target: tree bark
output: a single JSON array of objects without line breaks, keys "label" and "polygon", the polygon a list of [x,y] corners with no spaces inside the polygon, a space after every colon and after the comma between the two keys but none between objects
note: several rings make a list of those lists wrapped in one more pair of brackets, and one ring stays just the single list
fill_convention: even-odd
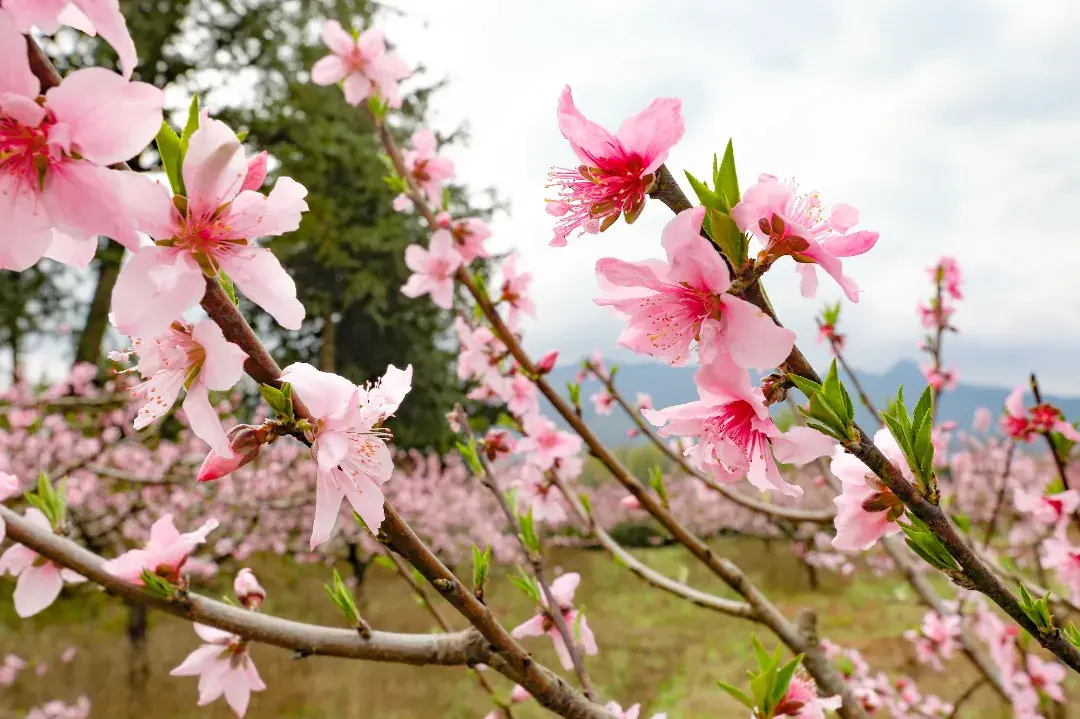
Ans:
[{"label": "tree bark", "polygon": [[133,716],[144,716],[146,705],[146,693],[150,670],[148,639],[148,608],[145,604],[127,601],[128,613],[126,631],[129,652],[128,660],[129,709]]},{"label": "tree bark", "polygon": [[109,243],[106,247],[98,252],[97,283],[79,339],[74,358],[75,364],[86,362],[97,364],[101,355],[101,349],[105,334],[108,328],[108,317],[112,292],[119,275],[124,248],[114,243]]}]

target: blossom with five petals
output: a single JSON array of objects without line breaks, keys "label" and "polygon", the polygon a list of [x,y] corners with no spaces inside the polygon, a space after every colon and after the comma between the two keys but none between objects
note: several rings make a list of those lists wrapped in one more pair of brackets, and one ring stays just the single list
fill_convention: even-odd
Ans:
[{"label": "blossom with five petals", "polygon": [[580,451],[583,442],[578,435],[558,430],[557,425],[537,412],[524,417],[522,423],[523,429],[526,436],[517,443],[516,451],[527,456],[528,460],[542,470],[550,469],[557,460],[572,457]]},{"label": "blossom with five petals", "polygon": [[154,182],[136,173],[112,169],[107,166],[127,160],[142,151],[160,128],[165,94],[149,84],[129,81],[104,68],[86,68],[71,73],[47,92],[39,105],[40,81],[32,74],[27,58],[27,42],[6,10],[0,9],[0,120],[0,202],[4,208],[0,233],[0,268],[21,271],[35,265],[43,256],[83,268],[93,259],[99,234],[108,236],[132,250],[138,249],[138,220],[145,197],[154,193]]},{"label": "blossom with five petals", "polygon": [[[411,138],[412,149],[403,150],[402,157],[407,174],[420,192],[424,194],[433,208],[442,207],[442,185],[455,175],[455,167],[453,161],[437,154],[437,139],[430,129],[422,129],[414,133]],[[404,193],[394,199],[393,208],[399,212],[409,209],[413,204],[411,199]]]},{"label": "blossom with five petals", "polygon": [[[42,557],[36,552],[20,544],[13,544],[0,557],[0,575],[9,574],[17,577],[13,598],[16,614],[23,619],[34,615],[51,605],[59,595],[64,583],[82,583],[86,579],[71,570]],[[52,528],[47,518],[38,509],[31,507],[24,512],[24,520],[45,531],[52,532]]]},{"label": "blossom with five petals", "polygon": [[731,216],[741,231],[750,231],[765,244],[765,256],[772,259],[788,254],[798,263],[796,269],[802,275],[801,290],[803,297],[815,297],[818,282],[814,265],[818,265],[839,284],[850,301],[858,302],[859,290],[855,282],[843,274],[841,258],[860,255],[872,249],[879,237],[879,232],[866,230],[848,232],[858,221],[858,210],[847,204],[836,204],[826,218],[817,192],[795,195],[795,187],[779,181],[774,175],[761,174],[757,183],[746,190],[741,200],[731,211]]},{"label": "blossom with five petals", "polygon": [[761,491],[776,489],[789,496],[802,496],[802,488],[785,482],[775,461],[803,464],[833,452],[833,441],[826,436],[808,427],[794,427],[782,433],[771,419],[760,388],[751,385],[748,373],[725,354],[719,354],[701,365],[694,378],[701,400],[658,410],[645,410],[642,415],[659,428],[658,434],[663,437],[696,437],[699,442],[685,453],[697,468],[708,473],[720,482],[733,482],[745,477]]},{"label": "blossom with five petals", "polygon": [[452,237],[449,233],[435,232],[432,237],[427,249],[417,244],[409,245],[405,251],[405,262],[412,273],[401,291],[406,297],[414,298],[430,293],[433,303],[444,309],[451,309],[453,302],[453,294],[455,273],[462,263],[462,258],[455,248]]},{"label": "blossom with five petals", "polygon": [[377,532],[384,518],[383,495],[379,486],[389,480],[393,469],[393,459],[386,442],[391,433],[379,425],[394,413],[411,388],[412,365],[401,371],[390,364],[385,374],[374,386],[358,387],[339,375],[320,371],[307,363],[296,363],[286,367],[281,376],[308,408],[313,424],[311,453],[317,464],[317,480],[315,514],[310,544],[312,549],[328,540],[334,528],[342,499],[346,499],[372,532]]},{"label": "blossom with five petals", "polygon": [[207,278],[224,271],[243,294],[266,311],[286,330],[299,330],[306,310],[296,297],[295,283],[270,250],[251,243],[256,238],[283,234],[298,229],[302,213],[307,210],[305,187],[288,177],[279,178],[268,196],[256,191],[265,175],[265,160],[259,155],[248,161],[239,139],[225,124],[203,113],[199,128],[192,135],[181,169],[187,197],[170,198],[166,189],[158,183],[143,201],[141,230],[157,240],[157,244],[141,248],[122,269],[111,299],[116,326],[124,335],[145,337],[159,334],[204,296]]},{"label": "blossom with five petals", "polygon": [[576,169],[553,168],[549,174],[549,186],[558,187],[557,197],[547,203],[547,213],[559,217],[550,246],[565,246],[572,231],[594,234],[609,228],[622,214],[630,224],[636,220],[643,208],[647,194],[655,182],[655,172],[666,159],[669,151],[682,137],[684,132],[680,100],[673,98],[657,98],[643,111],[625,120],[614,135],[597,124],[586,119],[575,106],[570,88],[566,85],[560,96],[557,115],[559,129],[582,164]]},{"label": "blossom with five petals", "polygon": [[[838,509],[834,522],[837,531],[831,545],[839,549],[853,551],[869,549],[879,538],[897,533],[902,530],[896,521],[903,513],[904,505],[862,461],[837,447],[830,466],[832,473],[842,482],[842,493],[833,500]],[[899,467],[908,481],[914,481],[909,465],[891,433],[886,429],[881,429],[874,435],[874,443],[890,461]]]},{"label": "blossom with five petals", "polygon": [[627,325],[619,339],[619,345],[638,353],[654,356],[677,366],[688,362],[691,344],[697,341],[705,362],[712,351],[726,351],[739,366],[761,369],[775,367],[786,358],[794,343],[795,333],[779,326],[757,307],[728,293],[731,283],[730,273],[723,259],[700,233],[705,208],[698,207],[679,213],[664,229],[662,241],[668,261],[649,260],[633,263],[610,257],[600,259],[596,265],[597,277],[605,296],[594,301],[627,316]]},{"label": "blossom with five petals", "polygon": [[188,558],[197,546],[204,543],[209,533],[218,527],[217,519],[207,520],[198,530],[182,534],[176,529],[171,512],[162,516],[152,525],[148,542],[142,549],[130,550],[113,559],[104,562],[103,569],[128,582],[143,586],[142,572],[147,571],[175,585],[183,582],[181,572]]},{"label": "blossom with five petals", "polygon": [[400,108],[402,101],[397,83],[410,74],[409,67],[396,56],[386,52],[384,32],[370,27],[355,38],[345,31],[337,21],[330,20],[325,23],[322,33],[323,41],[332,52],[315,63],[311,70],[311,81],[317,85],[332,85],[342,81],[346,102],[355,107],[371,95],[375,95],[392,108]]},{"label": "blossom with five petals", "polygon": [[266,688],[247,650],[247,641],[239,636],[211,627],[196,623],[192,625],[197,635],[206,643],[190,653],[184,661],[170,672],[170,676],[198,676],[199,706],[203,706],[212,702],[224,695],[225,701],[239,718],[245,715],[252,691],[262,691]]},{"label": "blossom with five petals", "polygon": [[181,321],[174,322],[160,336],[150,339],[135,337],[130,352],[139,355],[139,363],[135,367],[145,381],[131,389],[132,395],[147,400],[134,420],[134,428],[142,429],[169,412],[182,388],[186,390],[183,407],[192,431],[220,456],[228,458],[233,456],[229,441],[216,411],[209,400],[209,390],[224,391],[232,388],[243,376],[243,363],[248,356],[239,346],[226,340],[217,324],[212,319],[204,319],[194,325]]},{"label": "blossom with five petals", "polygon": [[[586,618],[573,606],[573,598],[580,580],[579,573],[566,573],[555,579],[550,586],[551,592],[567,628],[574,632],[576,628],[579,633],[578,641],[586,654],[595,655],[599,652],[594,635],[589,627]],[[512,630],[512,636],[516,638],[548,634],[552,639],[555,651],[564,669],[569,670],[573,668],[573,662],[569,651],[550,613],[546,598],[542,594],[541,604],[536,615]]]}]

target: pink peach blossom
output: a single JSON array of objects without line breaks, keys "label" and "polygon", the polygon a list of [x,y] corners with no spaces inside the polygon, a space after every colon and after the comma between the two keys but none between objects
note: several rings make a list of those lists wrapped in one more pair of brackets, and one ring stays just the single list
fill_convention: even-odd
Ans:
[{"label": "pink peach blossom", "polygon": [[260,584],[250,568],[244,567],[237,573],[233,584],[234,592],[241,605],[250,609],[258,609],[266,597],[266,592]]},{"label": "pink peach blossom", "polygon": [[680,100],[672,98],[656,99],[642,112],[625,120],[614,135],[584,117],[574,104],[570,88],[566,85],[560,96],[557,115],[559,128],[582,165],[575,169],[555,168],[548,175],[550,185],[558,188],[557,198],[546,203],[548,214],[559,217],[550,246],[565,246],[569,235],[574,231],[593,234],[605,230],[622,215],[632,224],[643,209],[647,193],[655,182],[655,172],[666,159],[669,150],[682,138],[684,132]]},{"label": "pink peach blossom", "polygon": [[492,232],[484,221],[475,217],[453,220],[448,212],[443,211],[436,218],[440,229],[436,230],[436,234],[440,232],[447,232],[451,234],[457,250],[462,257],[463,263],[467,264],[478,258],[486,258],[490,256],[484,245],[485,240],[491,237]]},{"label": "pink peach blossom", "polygon": [[1080,506],[1080,490],[1070,490],[1048,495],[1032,494],[1022,487],[1017,487],[1014,491],[1013,501],[1017,510],[1030,516],[1036,521],[1053,527],[1061,522],[1067,522]]},{"label": "pink peach blossom", "polygon": [[1074,442],[1080,442],[1080,434],[1069,422],[1064,419],[1060,410],[1047,403],[1040,404],[1025,410],[1022,399],[1027,385],[1020,385],[1013,390],[1005,400],[1005,413],[1001,419],[1002,427],[1010,436],[1023,441],[1030,441],[1035,434],[1045,432],[1057,432]]},{"label": "pink peach blossom", "polygon": [[928,268],[927,272],[932,283],[936,284],[941,283],[943,291],[957,301],[963,299],[960,284],[962,280],[962,273],[955,258],[943,256],[934,267]]},{"label": "pink peach blossom", "polygon": [[786,693],[774,710],[773,717],[777,719],[781,717],[789,717],[793,719],[824,719],[825,711],[834,711],[840,708],[842,701],[841,697],[837,695],[830,697],[818,697],[816,683],[803,670],[799,670],[791,680]]},{"label": "pink peach blossom", "polygon": [[609,257],[600,259],[596,265],[597,277],[605,296],[594,301],[627,316],[627,325],[619,339],[619,345],[638,353],[654,356],[677,366],[688,362],[691,344],[696,341],[706,361],[712,352],[728,352],[739,366],[764,369],[776,366],[786,358],[794,343],[795,333],[779,326],[756,306],[726,293],[731,285],[730,274],[722,258],[699,232],[704,214],[703,206],[681,212],[668,223],[663,233],[662,244],[667,254],[667,262],[649,260],[633,263]]},{"label": "pink peach blossom", "polygon": [[[7,574],[17,577],[13,598],[16,614],[22,618],[33,616],[51,605],[59,595],[64,583],[82,583],[86,579],[70,570],[42,557],[32,550],[22,545],[13,544],[0,557],[0,576]],[[52,532],[52,528],[47,518],[37,509],[32,507],[25,510],[24,515],[25,520],[43,530]]]},{"label": "pink peach blossom", "polygon": [[[455,167],[453,161],[437,154],[437,139],[430,129],[423,129],[414,133],[411,139],[413,147],[402,152],[403,160],[408,175],[434,208],[442,207],[442,190],[444,183],[453,178],[455,173]],[[401,194],[394,200],[394,210],[403,211],[412,207],[412,200],[405,194]]]},{"label": "pink peach blossom", "polygon": [[337,21],[330,20],[325,23],[322,33],[323,41],[332,52],[315,63],[311,70],[311,79],[314,84],[325,86],[342,82],[346,102],[354,107],[373,94],[392,108],[399,108],[402,104],[398,83],[410,74],[409,67],[396,56],[386,53],[384,32],[374,28],[367,29],[356,38],[347,33]]},{"label": "pink peach blossom", "polygon": [[701,400],[642,414],[658,428],[660,436],[698,437],[698,443],[685,453],[696,467],[722,482],[736,481],[745,476],[753,485],[763,491],[776,489],[789,496],[802,496],[802,487],[787,483],[777,467],[776,460],[801,465],[832,452],[833,440],[808,427],[795,427],[782,433],[771,420],[761,389],[750,384],[748,374],[726,355],[719,355],[701,366],[694,378]]},{"label": "pink peach blossom", "polygon": [[[833,500],[838,509],[835,519],[836,535],[832,542],[833,547],[847,551],[868,550],[880,537],[894,535],[902,530],[896,522],[903,510],[903,504],[876,476],[862,461],[838,447],[835,452],[830,467],[832,473],[842,482],[842,493]],[[895,440],[887,429],[881,429],[874,435],[874,441],[888,459],[898,466],[909,481],[913,479],[907,463]]]},{"label": "pink peach blossom", "polygon": [[310,543],[311,550],[328,540],[334,528],[342,499],[346,499],[374,534],[384,519],[383,496],[379,486],[389,480],[393,469],[393,460],[386,442],[390,435],[380,424],[395,412],[411,388],[412,365],[401,371],[391,364],[382,378],[373,386],[357,387],[348,380],[335,374],[320,371],[305,363],[295,363],[284,369],[280,380],[290,383],[295,393],[306,405],[314,420],[312,455],[318,466],[315,514]]},{"label": "pink peach blossom", "polygon": [[507,385],[508,393],[506,398],[507,408],[511,413],[517,416],[523,416],[539,412],[539,396],[535,384],[523,374],[518,371]]},{"label": "pink peach blossom", "polygon": [[139,229],[160,242],[140,249],[122,269],[111,298],[116,327],[126,336],[156,336],[200,301],[206,289],[206,279],[224,270],[242,293],[266,311],[286,330],[299,330],[306,311],[297,299],[295,283],[270,250],[252,243],[256,238],[285,234],[298,228],[302,213],[307,210],[306,189],[291,178],[281,177],[268,196],[244,187],[250,174],[265,173],[258,155],[249,162],[240,141],[227,125],[203,113],[198,130],[192,134],[182,169],[187,199],[170,198],[166,189],[158,184],[142,200],[143,221]]},{"label": "pink peach blossom", "polygon": [[559,352],[556,350],[551,350],[540,358],[535,367],[540,374],[545,374],[549,373],[555,368],[557,361]]},{"label": "pink peach blossom", "polygon": [[761,174],[756,184],[747,189],[739,203],[732,208],[731,215],[740,230],[752,232],[765,246],[767,255],[775,257],[790,255],[798,263],[796,268],[802,276],[801,289],[803,297],[815,297],[818,279],[813,265],[818,265],[839,284],[850,301],[858,302],[859,290],[855,282],[843,274],[841,258],[864,254],[876,244],[880,233],[865,230],[849,233],[850,228],[858,223],[858,212],[848,204],[835,204],[826,219],[822,204],[816,191],[805,195],[795,195],[796,187],[781,182],[773,175]]},{"label": "pink peach blossom", "polygon": [[168,413],[182,389],[187,389],[183,407],[192,430],[220,456],[229,458],[233,456],[229,441],[216,411],[209,401],[209,392],[230,390],[243,377],[243,364],[248,355],[235,344],[226,341],[220,328],[211,319],[203,319],[193,326],[183,321],[174,322],[159,336],[152,339],[135,337],[130,352],[140,356],[136,369],[145,381],[131,389],[132,395],[147,400],[133,422],[135,429],[142,429]]},{"label": "pink peach blossom", "polygon": [[985,407],[978,407],[975,411],[972,426],[973,430],[981,434],[986,434],[990,429],[992,417],[989,409]]},{"label": "pink peach blossom", "polygon": [[615,400],[613,396],[604,389],[591,395],[590,399],[593,404],[594,410],[596,414],[606,416],[611,414],[615,404]]},{"label": "pink peach blossom", "polygon": [[1066,698],[1062,685],[1068,675],[1067,670],[1059,663],[1052,661],[1046,661],[1033,654],[1027,654],[1026,659],[1026,666],[1028,675],[1034,687],[1040,692],[1056,702],[1065,704]]},{"label": "pink peach blossom", "polygon": [[103,569],[128,582],[143,586],[142,572],[146,571],[159,576],[173,584],[180,584],[182,580],[181,572],[189,556],[197,546],[205,543],[207,536],[220,524],[215,518],[207,521],[197,530],[182,535],[175,527],[172,514],[165,514],[151,526],[149,540],[144,548],[128,551],[104,563]]},{"label": "pink peach blossom", "polygon": [[[1045,541],[1042,548],[1043,561],[1047,568],[1056,570],[1059,580],[1069,588],[1073,601],[1080,601],[1080,547],[1073,546],[1060,528],[1059,532]],[[1058,526],[1063,528],[1064,524]]]},{"label": "pink peach blossom", "polygon": [[[4,472],[0,472],[0,503],[14,495],[18,491],[19,485],[19,481],[14,475]],[[3,518],[0,516],[0,542],[2,542],[5,536],[6,528]]]},{"label": "pink peach blossom", "polygon": [[430,293],[433,303],[444,309],[451,309],[453,302],[454,279],[455,273],[462,263],[462,258],[454,248],[452,238],[447,234],[434,233],[427,250],[416,244],[407,247],[405,253],[406,264],[413,273],[401,290],[406,297],[414,298]]},{"label": "pink peach blossom", "polygon": [[635,400],[637,408],[641,411],[654,409],[654,406],[652,398],[650,394],[637,391]]},{"label": "pink peach blossom", "polygon": [[518,272],[517,265],[519,256],[516,250],[510,253],[503,261],[500,268],[503,279],[501,290],[500,301],[508,304],[510,308],[507,322],[512,328],[517,327],[521,313],[535,317],[536,311],[533,301],[528,295],[528,289],[533,279],[531,272]]},{"label": "pink peach blossom", "polygon": [[519,441],[516,448],[518,452],[527,455],[529,461],[542,470],[550,469],[557,459],[571,457],[581,451],[582,441],[578,435],[558,430],[556,424],[537,413],[528,415],[523,420],[523,428],[526,436]]},{"label": "pink peach blossom", "polygon": [[519,512],[526,513],[530,507],[533,512],[534,521],[558,524],[566,521],[567,515],[561,493],[545,475],[544,471],[531,464],[525,464],[520,467],[518,479],[515,483],[518,489]]},{"label": "pink peach blossom", "polygon": [[[579,617],[579,611],[573,607],[573,598],[580,580],[579,573],[568,573],[560,576],[552,582],[550,588],[566,626],[573,632],[577,629],[579,633],[576,639],[587,655],[595,655],[599,652],[595,638],[583,614]],[[548,634],[552,639],[555,651],[564,669],[569,670],[573,668],[571,655],[553,619],[545,597],[541,595],[541,605],[536,615],[512,630],[512,636],[516,638]]]},{"label": "pink peach blossom", "polygon": [[950,659],[958,647],[956,638],[961,634],[962,618],[955,614],[943,616],[934,611],[928,611],[923,617],[920,634],[912,631],[905,632],[904,636],[915,644],[917,658],[920,663],[928,664],[939,672],[943,670],[942,660]]},{"label": "pink peach blossom", "polygon": [[[0,124],[0,195],[4,207],[0,237],[0,269],[25,270],[45,256],[73,266],[85,267],[95,254],[98,235],[108,236],[132,250],[138,248],[137,226],[143,200],[154,191],[154,182],[136,173],[108,168],[141,152],[161,127],[164,93],[148,84],[131,82],[103,68],[87,68],[70,73],[58,85],[46,91],[43,105],[37,102],[41,87],[28,64],[26,38],[19,32],[6,4],[0,11]],[[19,3],[26,19],[35,4]]]},{"label": "pink peach blossom", "polygon": [[242,424],[232,427],[226,434],[231,455],[222,455],[211,449],[197,472],[196,478],[199,483],[219,479],[246,465],[257,457],[270,434],[266,427]]},{"label": "pink peach blossom", "polygon": [[48,35],[52,35],[63,25],[70,26],[91,36],[100,35],[117,53],[125,80],[130,77],[137,62],[136,49],[117,0],[37,0],[5,0],[4,9],[10,13],[19,31],[28,34],[33,27]]},{"label": "pink peach blossom", "polygon": [[206,643],[190,653],[184,661],[170,672],[170,676],[199,676],[199,706],[204,706],[224,695],[225,701],[239,718],[245,715],[252,691],[262,691],[266,688],[247,650],[247,642],[239,636],[211,627],[196,623],[192,625],[197,635]]}]

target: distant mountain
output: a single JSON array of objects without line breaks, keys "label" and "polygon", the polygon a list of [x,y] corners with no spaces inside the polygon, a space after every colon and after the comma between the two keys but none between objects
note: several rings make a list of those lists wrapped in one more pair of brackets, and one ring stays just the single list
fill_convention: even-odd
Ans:
[{"label": "distant mountain", "polygon": [[[631,403],[637,391],[651,394],[655,406],[659,408],[691,401],[698,398],[693,382],[694,366],[676,368],[650,362],[646,363],[619,363],[616,378],[616,387]],[[944,394],[938,416],[939,421],[953,420],[962,428],[970,427],[976,408],[981,407],[989,408],[996,418],[1001,413],[1005,399],[1012,388],[991,387],[961,383],[954,390]],[[883,374],[858,371],[858,380],[877,409],[883,409],[902,384],[910,407],[926,384],[918,365],[912,360],[902,360]],[[582,384],[581,392],[583,417],[606,445],[623,445],[643,440],[628,438],[627,432],[633,425],[617,407],[609,416],[597,416],[589,397],[600,390],[599,382],[591,380]],[[566,383],[574,381],[579,365],[575,364],[555,369],[549,376],[550,382],[566,396]],[[1080,419],[1080,398],[1052,396],[1044,398],[1057,406],[1072,420]],[[868,432],[878,424],[858,401],[853,386],[845,375],[845,381],[856,405],[856,421]],[[557,417],[553,409],[546,407],[550,416]],[[1025,402],[1032,402],[1029,392]]]}]

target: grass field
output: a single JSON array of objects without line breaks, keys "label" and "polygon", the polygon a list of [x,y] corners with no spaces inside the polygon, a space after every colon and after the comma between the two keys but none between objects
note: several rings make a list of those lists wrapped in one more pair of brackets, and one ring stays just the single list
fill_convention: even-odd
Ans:
[{"label": "grass field", "polygon": [[[587,662],[601,696],[644,705],[643,719],[665,710],[670,719],[700,719],[746,715],[714,686],[716,678],[739,684],[750,661],[751,624],[708,612],[647,587],[600,551],[560,550],[548,557],[551,565],[584,576],[577,596],[599,641],[601,653]],[[149,642],[151,673],[145,703],[127,695],[126,607],[104,594],[60,602],[31,620],[18,620],[10,606],[11,582],[0,582],[0,656],[7,652],[50,663],[48,672],[39,679],[30,668],[10,687],[0,687],[0,717],[23,717],[29,707],[55,697],[73,700],[83,692],[93,700],[92,717],[199,717],[224,719],[233,715],[222,702],[198,709],[195,678],[170,678],[167,673],[200,643],[188,624],[166,616],[152,615]],[[256,646],[252,653],[269,690],[253,696],[248,717],[352,719],[375,716],[385,719],[483,717],[492,706],[467,669],[418,668],[315,657],[299,660],[276,648]],[[789,616],[804,606],[819,614],[822,637],[859,649],[875,668],[916,677],[923,691],[953,700],[971,682],[971,670],[957,659],[941,675],[915,664],[902,630],[918,626],[922,613],[896,579],[881,580],[865,572],[851,581],[824,574],[821,590],[811,593],[803,567],[779,543],[772,549],[759,540],[717,540],[717,551],[738,561]],[[280,557],[264,557],[251,563],[269,594],[266,610],[283,617],[336,625],[341,619],[321,588],[330,571],[320,566],[300,566]],[[402,579],[378,565],[370,570],[359,595],[367,618],[377,629],[422,632],[432,628],[430,617],[415,603]],[[689,562],[681,549],[669,547],[637,551],[647,563],[703,588],[724,594],[721,585]],[[533,612],[527,599],[504,579],[496,576],[489,590],[489,604],[509,627],[527,618]],[[1008,716],[988,690],[982,688],[960,716],[988,718]],[[556,667],[548,639],[525,640],[539,660]],[[517,713],[525,719],[549,715],[530,702]],[[70,644],[79,649],[74,661],[61,665],[58,655]],[[489,670],[492,681],[506,694],[511,685]],[[759,632],[759,637],[770,647],[772,638]],[[446,614],[462,624],[447,605]]]}]

